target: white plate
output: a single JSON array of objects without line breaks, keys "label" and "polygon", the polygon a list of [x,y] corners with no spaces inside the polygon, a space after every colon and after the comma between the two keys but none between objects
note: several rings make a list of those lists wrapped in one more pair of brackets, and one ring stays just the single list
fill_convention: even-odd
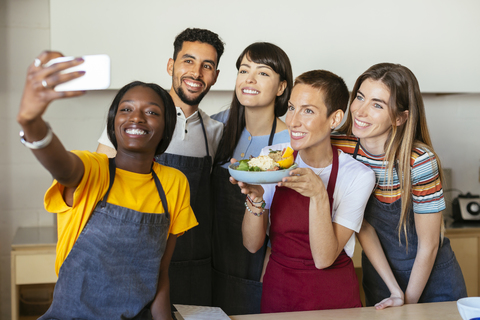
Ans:
[{"label": "white plate", "polygon": [[297,168],[297,164],[293,164],[290,168],[282,170],[272,171],[245,171],[233,169],[239,165],[239,162],[236,163],[229,165],[228,169],[231,176],[238,181],[239,181],[251,184],[270,184],[277,183],[281,181],[283,177],[287,177],[290,171]]}]

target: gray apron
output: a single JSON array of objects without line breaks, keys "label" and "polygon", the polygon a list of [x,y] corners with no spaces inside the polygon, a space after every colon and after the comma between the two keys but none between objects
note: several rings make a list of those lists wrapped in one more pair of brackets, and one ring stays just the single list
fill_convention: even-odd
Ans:
[{"label": "gray apron", "polygon": [[[262,285],[260,281],[268,239],[260,250],[254,254],[250,253],[243,245],[242,232],[241,228],[245,210],[245,195],[241,193],[239,187],[229,182],[230,173],[224,168],[217,164],[212,171],[212,187],[214,191],[213,247],[213,295],[212,299],[213,305],[221,308],[229,315],[249,314],[260,313],[260,306],[262,291]],[[276,127],[276,121],[274,121],[269,139],[269,146],[272,145]]]},{"label": "gray apron", "polygon": [[181,304],[211,306],[211,244],[212,220],[210,190],[210,176],[212,161],[208,148],[208,142],[202,118],[199,111],[199,116],[203,132],[207,156],[203,157],[194,157],[171,154],[162,154],[155,159],[158,163],[178,169],[187,177],[190,187],[191,199],[190,203],[199,225],[178,238],[176,244],[169,269],[170,285],[170,299],[172,304]]},{"label": "gray apron", "polygon": [[[381,202],[372,194],[367,204],[365,212],[364,219],[375,229],[390,267],[401,289],[405,293],[417,253],[418,238],[415,227],[413,207],[408,214],[407,222],[408,252],[406,248],[406,239],[402,231],[400,244],[397,232],[401,209],[401,198],[390,204]],[[444,237],[443,243],[439,246],[434,265],[423,292],[418,302],[422,303],[431,302],[454,301],[467,296],[465,282],[459,265],[451,248],[449,239]],[[390,291],[364,253],[362,253],[363,285],[367,306],[372,306],[390,296]],[[356,159],[359,145],[358,141],[353,157]],[[394,174],[399,171],[395,169]]]},{"label": "gray apron", "polygon": [[151,319],[150,305],[156,294],[161,260],[165,250],[170,222],[170,218],[166,198],[161,184],[155,172],[151,171],[166,214],[157,214],[143,213],[106,202],[115,178],[115,159],[109,159],[110,181],[109,188],[102,201],[98,203],[87,223],[61,267],[56,285],[52,304],[46,313],[40,319]]}]

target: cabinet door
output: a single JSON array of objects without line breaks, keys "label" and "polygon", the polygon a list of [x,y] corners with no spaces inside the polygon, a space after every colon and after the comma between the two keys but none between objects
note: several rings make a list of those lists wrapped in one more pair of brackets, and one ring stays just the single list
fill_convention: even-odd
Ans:
[{"label": "cabinet door", "polygon": [[55,266],[55,253],[35,254],[27,254],[23,255],[19,254],[15,256],[16,268],[15,281],[17,285],[25,284],[48,283],[55,283],[57,279],[54,266]]},{"label": "cabinet door", "polygon": [[479,282],[479,256],[478,237],[471,237],[457,238],[450,235],[449,238],[450,238],[451,246],[461,267],[467,288],[467,292],[469,296],[479,296],[479,290],[478,286]]}]

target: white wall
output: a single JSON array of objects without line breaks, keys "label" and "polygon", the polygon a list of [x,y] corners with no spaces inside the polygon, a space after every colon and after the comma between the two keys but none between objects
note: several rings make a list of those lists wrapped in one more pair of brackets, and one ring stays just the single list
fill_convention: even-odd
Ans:
[{"label": "white wall", "polygon": [[[480,33],[480,2],[476,0],[404,0],[398,3],[380,0],[315,1],[309,0],[242,0],[240,6],[212,0],[197,1],[193,0],[172,1],[144,0],[82,0],[82,5],[70,10],[74,0],[51,0],[51,48],[61,48],[71,55],[102,53],[110,54],[112,65],[112,77],[111,88],[119,88],[132,79],[139,78],[165,85],[171,83],[168,75],[163,72],[163,66],[152,62],[170,57],[171,47],[164,44],[171,42],[171,35],[181,32],[185,27],[198,26],[217,31],[227,44],[227,49],[220,64],[226,77],[218,79],[217,90],[231,90],[229,79],[236,75],[234,64],[238,55],[246,46],[255,41],[268,41],[279,45],[289,56],[293,62],[293,71],[298,74],[319,67],[341,74],[348,86],[352,86],[359,74],[376,62],[393,61],[409,66],[421,83],[423,92],[480,92],[480,79],[475,73],[475,68],[480,68],[480,40],[474,35]],[[158,30],[153,37],[151,33],[138,30]],[[181,13],[181,19],[170,18]],[[113,18],[105,19],[105,11]],[[471,35],[469,41],[463,41],[467,35]],[[71,41],[73,35],[77,41]]]},{"label": "white wall", "polygon": [[[50,47],[49,30],[49,0],[0,0],[0,108],[2,112],[0,118],[0,187],[0,319],[10,319],[10,247],[15,231],[18,227],[54,225],[53,216],[43,209],[43,194],[51,182],[50,176],[37,162],[29,150],[20,144],[18,135],[19,127],[15,119],[22,91],[27,67],[40,51]],[[480,162],[480,94],[443,95],[426,95],[425,100],[428,120],[434,144],[445,166],[452,169],[453,182],[451,187],[480,194],[479,172]],[[45,119],[49,121],[54,131],[64,143],[67,149],[82,149],[95,150],[105,119],[106,111],[114,95],[112,91],[91,92],[83,97],[54,103],[47,112]],[[211,115],[230,103],[231,92],[222,91],[209,93],[200,106]]]},{"label": "white wall", "polygon": [[444,167],[452,169],[452,185],[446,187],[460,189],[463,193],[470,192],[476,194],[480,194],[479,172],[480,166],[480,94],[463,94],[459,95],[428,95],[424,96],[428,123],[434,147],[440,158]]}]

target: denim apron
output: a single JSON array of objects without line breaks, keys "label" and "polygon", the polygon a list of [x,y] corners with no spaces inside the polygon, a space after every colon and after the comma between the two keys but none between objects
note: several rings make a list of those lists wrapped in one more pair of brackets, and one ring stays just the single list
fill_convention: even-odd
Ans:
[{"label": "denim apron", "polygon": [[[261,308],[261,313],[302,311],[361,307],[358,282],[352,260],[343,249],[332,265],[324,269],[317,269],[312,256],[309,235],[309,209],[310,199],[290,188],[277,186],[272,202],[270,214],[271,223],[270,230],[270,237],[272,244],[272,250],[264,278]],[[330,214],[332,214],[333,198],[338,172],[338,149],[332,146],[333,152],[332,168],[327,187],[330,206]]]},{"label": "denim apron", "polygon": [[40,319],[151,319],[150,305],[156,294],[161,260],[165,250],[170,222],[166,198],[161,184],[155,172],[151,171],[166,214],[157,214],[143,213],[106,202],[114,181],[116,168],[114,159],[109,159],[110,183],[108,190],[103,199],[96,206],[87,223],[61,267],[55,288],[52,305]]},{"label": "denim apron", "polygon": [[[417,253],[418,239],[414,222],[414,213],[413,208],[408,212],[407,223],[408,251],[405,245],[406,241],[405,236],[401,231],[400,244],[397,231],[401,212],[401,198],[391,204],[380,202],[373,193],[369,199],[365,211],[364,219],[375,229],[390,267],[401,290],[405,293]],[[449,301],[454,301],[467,296],[463,274],[451,248],[449,239],[444,236],[443,243],[439,247],[432,271],[418,303]],[[386,285],[364,253],[362,252],[363,286],[365,292],[366,306],[372,306],[391,295]],[[353,157],[356,159],[359,143],[358,141]],[[394,174],[399,171],[395,169]]]},{"label": "denim apron", "polygon": [[169,269],[170,285],[170,299],[172,304],[179,304],[211,306],[211,288],[212,284],[211,259],[212,220],[210,188],[210,174],[212,166],[212,160],[209,154],[207,135],[200,112],[198,114],[203,132],[206,151],[206,157],[195,157],[170,154],[163,154],[155,159],[158,163],[178,169],[187,177],[190,187],[190,203],[199,225],[177,238],[176,244]]},{"label": "denim apron", "polygon": [[[262,292],[262,285],[260,281],[267,245],[267,240],[259,251],[253,254],[244,247],[241,227],[245,211],[245,195],[241,193],[237,185],[231,184],[229,180],[230,175],[228,169],[222,168],[219,164],[213,168],[212,179],[214,213],[213,226],[213,305],[221,308],[229,315],[249,314],[260,313],[260,303]],[[270,135],[268,145],[272,145],[276,129],[276,121],[274,121]]]}]

